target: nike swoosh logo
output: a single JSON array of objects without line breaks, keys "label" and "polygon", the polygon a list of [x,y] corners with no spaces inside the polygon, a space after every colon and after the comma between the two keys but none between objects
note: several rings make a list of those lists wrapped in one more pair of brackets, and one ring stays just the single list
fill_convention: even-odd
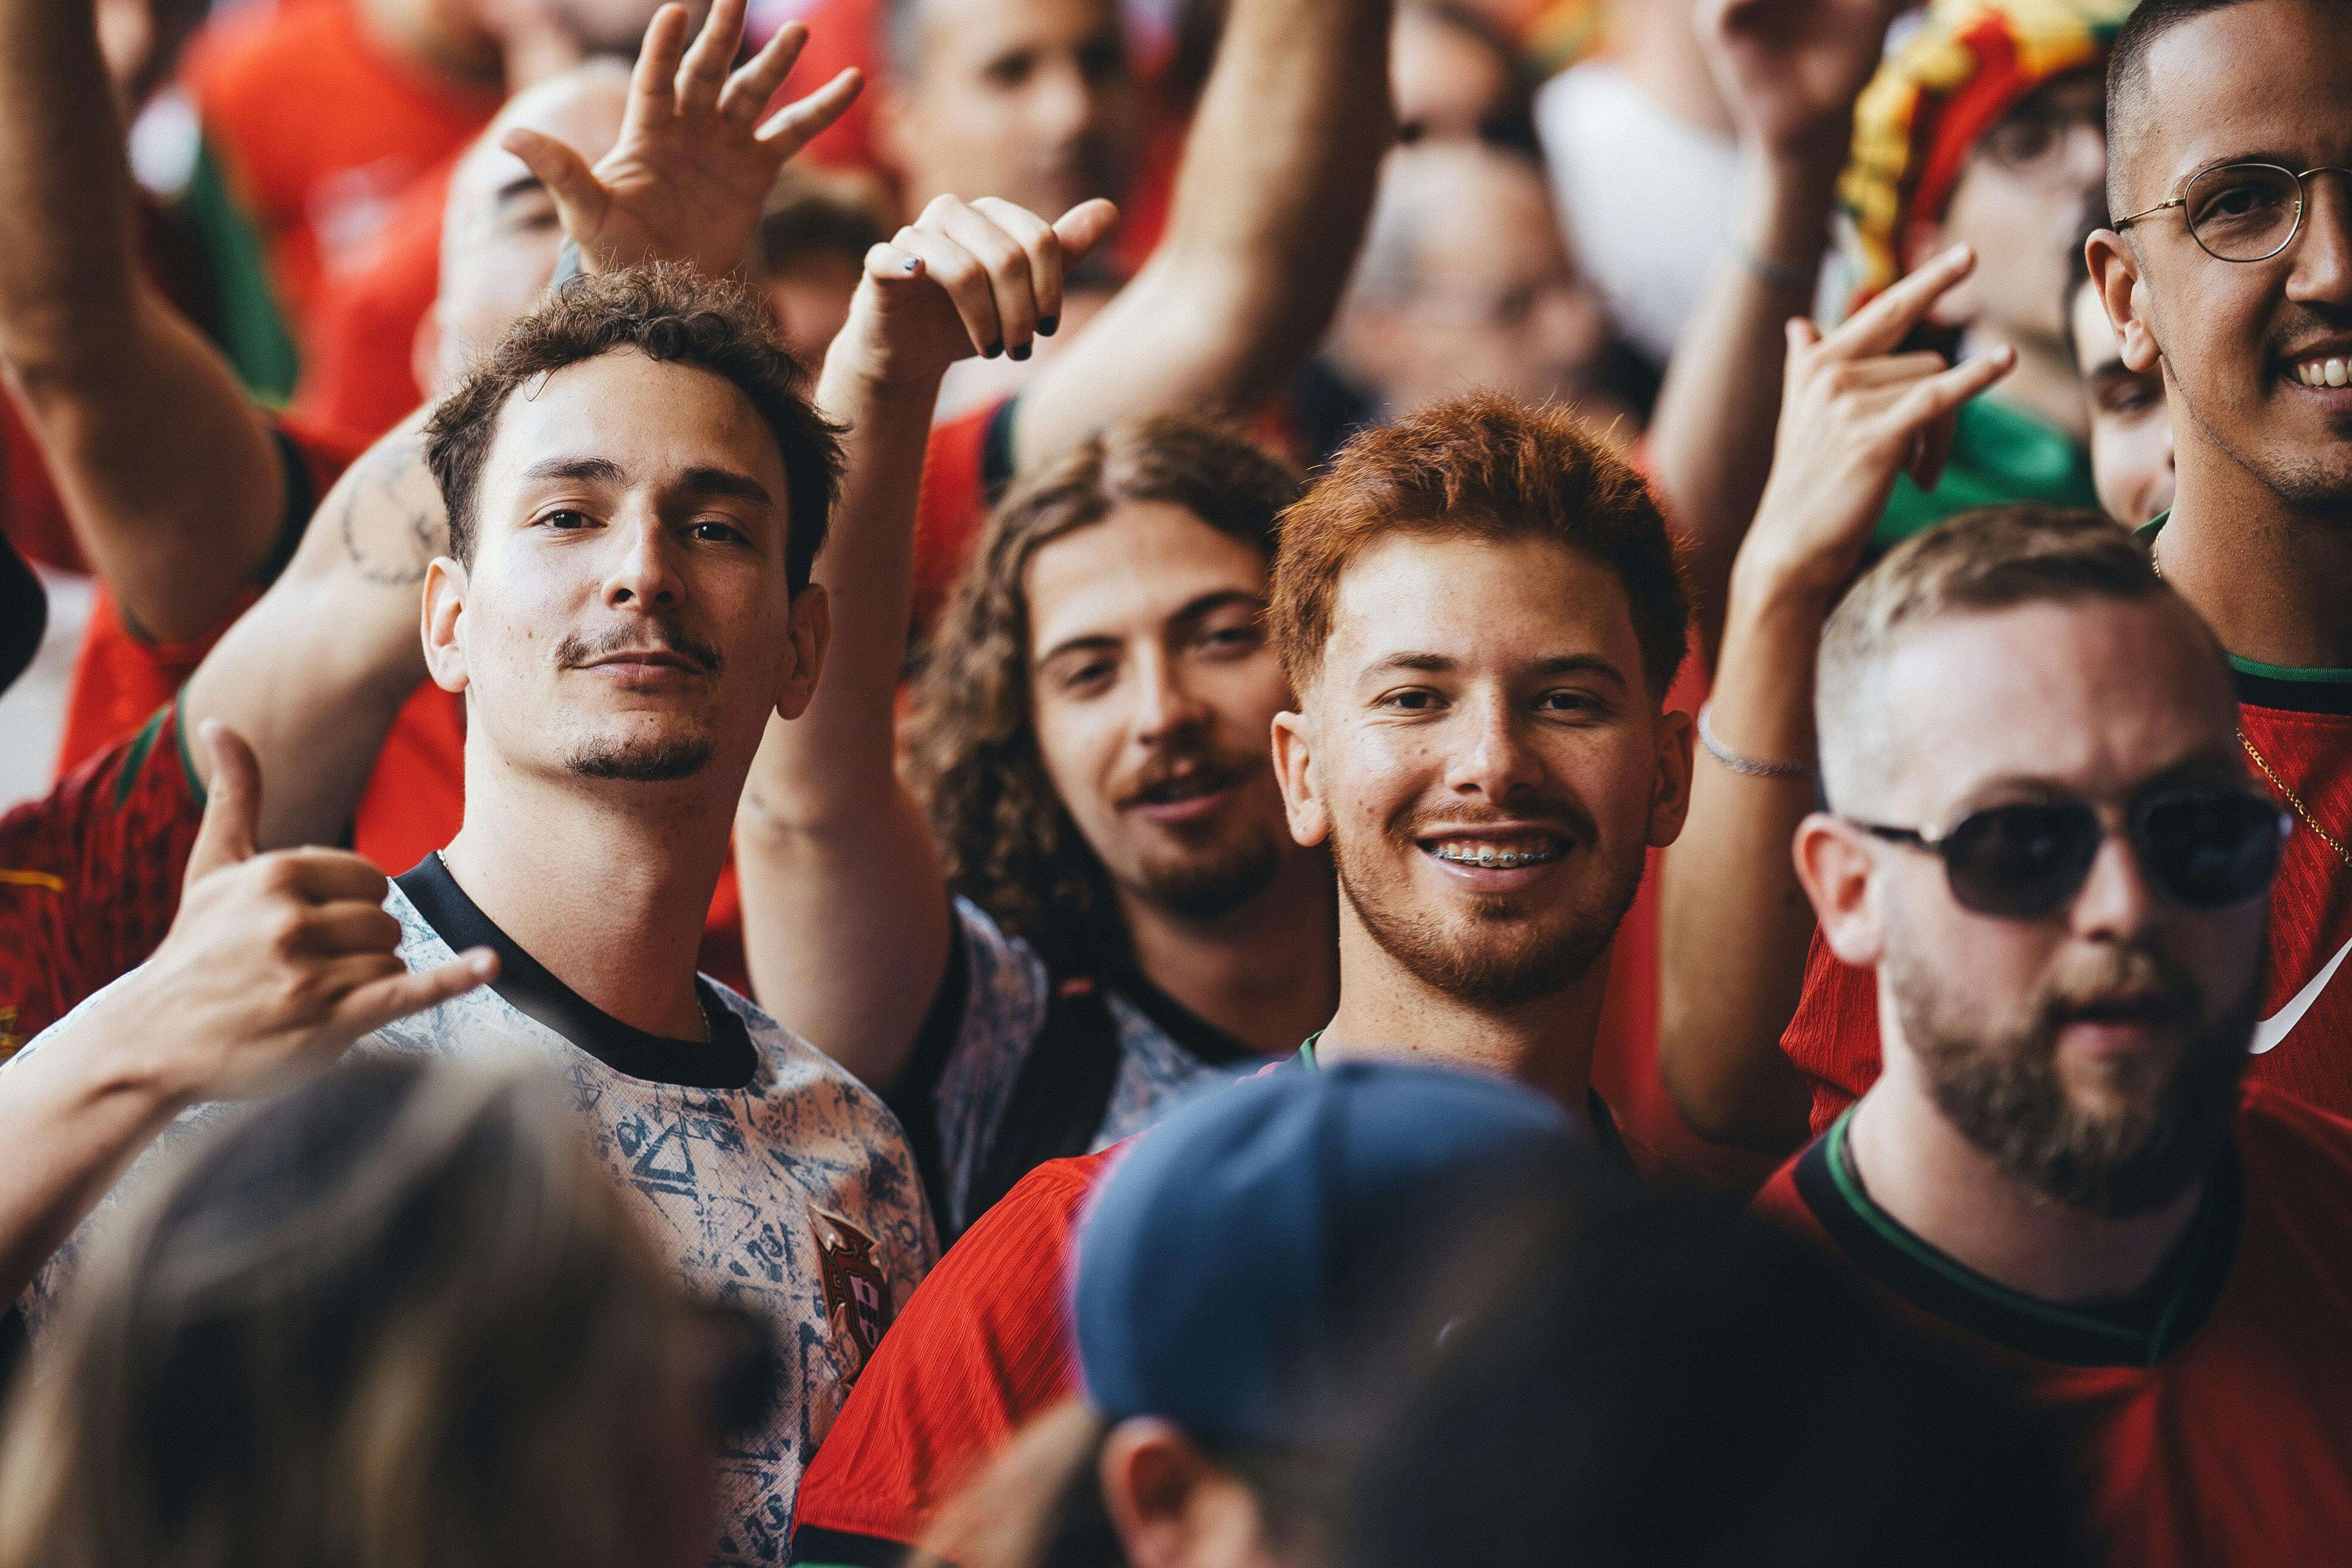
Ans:
[{"label": "nike swoosh logo", "polygon": [[2352,941],[2348,941],[2325,966],[2273,1016],[2258,1022],[2249,1051],[2255,1055],[2265,1054],[2279,1045],[2308,1012],[2352,952]]}]

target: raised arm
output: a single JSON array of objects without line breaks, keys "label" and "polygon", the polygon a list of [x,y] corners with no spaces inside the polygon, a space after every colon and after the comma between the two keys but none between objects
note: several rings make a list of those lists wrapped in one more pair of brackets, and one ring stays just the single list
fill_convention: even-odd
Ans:
[{"label": "raised arm", "polygon": [[92,0],[0,0],[0,353],[79,542],[133,626],[163,641],[190,640],[215,630],[277,544],[287,481],[277,444],[224,358],[143,279],[135,246],[135,196],[121,121],[96,37]]},{"label": "raised arm", "polygon": [[1674,354],[1649,430],[1653,473],[1690,546],[1703,658],[1715,664],[1733,564],[1772,465],[1789,318],[1810,312],[1828,242],[1836,181],[1849,153],[1854,102],[1879,62],[1886,32],[1905,0],[1702,0],[1700,37],[1737,128],[1743,172],[1732,255],[1717,274]]},{"label": "raised arm", "polygon": [[[1713,744],[1700,761],[1684,834],[1664,858],[1661,897],[1660,1068],[1679,1112],[1702,1137],[1778,1152],[1797,1146],[1808,1131],[1809,1089],[1779,1046],[1799,998],[1814,919],[1795,875],[1790,847],[1798,823],[1816,805],[1812,692],[1818,642],[1832,606],[1852,575],[1900,472],[1930,485],[1942,466],[1956,410],[2011,368],[2008,351],[1949,369],[1939,354],[1895,352],[1939,294],[1968,274],[1974,258],[1957,251],[1921,268],[1824,339],[1808,320],[1788,323],[1786,385],[1770,479],[1731,575],[1720,665],[1704,723]],[[1752,765],[1734,767],[1715,747]]]},{"label": "raised arm", "polygon": [[1013,426],[1014,467],[1024,471],[1109,425],[1152,414],[1220,412],[1246,417],[1275,392],[1327,331],[1368,222],[1379,164],[1392,135],[1387,58],[1392,5],[1386,0],[1234,0],[1218,56],[1189,135],[1162,243],[1130,284],[1049,364],[1020,399]]},{"label": "raised arm", "polygon": [[1053,226],[1009,203],[940,197],[918,222],[871,252],[847,323],[830,351],[817,393],[819,409],[848,430],[843,489],[814,577],[832,597],[834,637],[816,698],[798,721],[772,721],[738,816],[737,849],[749,969],[762,1004],[870,1085],[884,1089],[898,1076],[940,983],[950,949],[950,914],[935,846],[922,813],[895,771],[893,712],[909,622],[913,527],[932,411],[947,365],[993,342],[1024,347],[1060,308],[1063,268],[1099,243],[1117,216],[1108,202],[1084,203]]}]

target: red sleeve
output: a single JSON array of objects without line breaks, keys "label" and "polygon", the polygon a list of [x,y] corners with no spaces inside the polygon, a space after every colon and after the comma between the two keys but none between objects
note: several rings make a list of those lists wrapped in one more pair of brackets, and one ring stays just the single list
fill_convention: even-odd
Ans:
[{"label": "red sleeve", "polygon": [[1836,958],[1817,931],[1809,950],[1805,980],[1798,1008],[1782,1037],[1783,1050],[1812,1083],[1811,1131],[1817,1136],[1874,1082],[1881,1066],[1875,977],[1873,972],[1850,966]]},{"label": "red sleeve", "polygon": [[1028,1419],[1076,1393],[1078,1380],[1066,1309],[1065,1264],[1082,1205],[1115,1150],[1049,1163],[1027,1175],[957,1243],[915,1292],[863,1374],[801,1481],[792,1554],[794,1563],[832,1564],[894,1562],[980,1464],[1003,1447]]},{"label": "red sleeve", "polygon": [[919,636],[935,624],[978,538],[989,510],[992,478],[991,440],[1003,444],[1006,438],[998,423],[1010,417],[1010,400],[981,408],[935,427],[929,437],[915,531],[913,567],[913,625]]},{"label": "red sleeve", "polygon": [[172,708],[164,707],[135,733],[84,763],[46,797],[0,816],[0,1048],[13,1050],[99,988],[145,959],[169,929],[202,810],[202,796]]}]

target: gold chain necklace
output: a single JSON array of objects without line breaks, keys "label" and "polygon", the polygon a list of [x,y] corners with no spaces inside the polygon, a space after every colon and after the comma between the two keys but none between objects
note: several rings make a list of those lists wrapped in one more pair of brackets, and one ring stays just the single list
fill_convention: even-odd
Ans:
[{"label": "gold chain necklace", "polygon": [[[2297,792],[2285,784],[2241,726],[2237,734],[2242,749],[2278,793],[2291,806],[2305,825],[2348,867],[2352,867],[2352,856],[2342,843],[2317,822],[2315,816]],[[2151,567],[2159,581],[2165,580],[2152,541],[2149,557]]]}]

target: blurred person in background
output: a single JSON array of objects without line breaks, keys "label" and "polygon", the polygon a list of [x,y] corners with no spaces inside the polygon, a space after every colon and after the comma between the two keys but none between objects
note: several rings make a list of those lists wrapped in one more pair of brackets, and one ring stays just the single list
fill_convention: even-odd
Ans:
[{"label": "blurred person in background", "polygon": [[16,1389],[0,1452],[0,1561],[16,1568],[188,1568],[226,1563],[295,1568],[331,1562],[367,1568],[689,1565],[707,1562],[718,1531],[720,1457],[772,1400],[778,1350],[757,1320],[690,1299],[583,1143],[562,1091],[532,1078],[446,1065],[378,1061],[330,1073],[247,1115],[193,1152],[81,1280],[54,1369]]},{"label": "blurred person in background", "polygon": [[1479,141],[1535,153],[1537,146],[1528,93],[1522,76],[1521,57],[1509,32],[1485,10],[1461,0],[1407,0],[1397,8],[1390,71],[1401,144],[1423,141]]},{"label": "blurred person in background", "polygon": [[[1341,1505],[1356,1453],[1385,1408],[1427,1370],[1447,1323],[1486,1306],[1488,1292],[1577,1214],[1597,1181],[1588,1152],[1559,1109],[1534,1093],[1494,1079],[1416,1067],[1356,1062],[1318,1073],[1279,1072],[1217,1092],[1139,1140],[1094,1196],[1077,1237],[1072,1315],[1083,1395],[1037,1419],[943,1514],[917,1559],[989,1568],[1086,1563],[1206,1568],[1335,1563],[1344,1531]],[[1475,1259],[1456,1256],[1465,1232],[1483,1242]]]},{"label": "blurred person in background", "polygon": [[2087,247],[2091,236],[2110,226],[2104,190],[2090,205],[2074,248],[2066,295],[2067,341],[2084,386],[2088,411],[2090,463],[2103,509],[2118,522],[2137,530],[2171,510],[2176,486],[2173,429],[2161,372],[2155,365],[2137,370],[2125,362],[2121,341],[2108,317],[2103,296],[2088,268]]},{"label": "blurred person in background", "polygon": [[1357,426],[1412,413],[1465,392],[1483,391],[1532,402],[1560,398],[1622,444],[1631,444],[1646,415],[1647,390],[1563,239],[1538,166],[1531,156],[1470,139],[1398,148],[1384,163],[1379,198],[1349,289],[1314,375],[1302,375],[1301,414],[1313,447],[1333,451]]},{"label": "blurred person in background", "polygon": [[2352,1515],[2352,1122],[2245,1081],[2273,956],[2273,890],[2294,815],[2255,780],[2221,646],[2138,543],[2099,514],[2010,507],[1963,514],[1892,552],[1840,603],[1822,636],[1816,692],[1825,806],[1797,831],[1795,862],[1831,951],[1874,992],[1884,1067],[1866,1092],[1762,1192],[1759,1209],[1818,1244],[1907,1317],[1956,1343],[2059,1421],[2090,1488],[2093,1528],[2105,1560],[2132,1565],[2326,1559]]},{"label": "blurred person in background", "polygon": [[[1353,1474],[1340,1563],[1350,1568],[1413,1568],[1433,1562],[1476,1563],[1484,1568],[1548,1568],[1565,1560],[1597,1568],[1876,1568],[1883,1564],[2080,1568],[2091,1561],[2065,1451],[2037,1422],[1859,1298],[1804,1248],[1753,1222],[1684,1202],[1649,1199],[1605,1204],[1502,1289],[1490,1313],[1450,1326],[1432,1376],[1407,1390]],[[1492,1267],[1466,1251],[1460,1268]]]},{"label": "blurred person in background", "polygon": [[887,240],[894,228],[887,200],[873,182],[854,174],[830,174],[797,164],[787,165],[763,207],[756,240],[759,280],[784,341],[803,364],[821,367],[832,342],[845,323],[868,251]]},{"label": "blurred person in background", "polygon": [[1979,258],[1975,272],[1939,299],[1927,321],[1936,346],[1964,359],[2008,349],[2016,366],[1994,392],[1962,410],[1948,462],[1932,489],[1899,479],[1874,544],[1880,551],[1943,517],[1970,507],[2027,501],[2075,509],[2098,504],[2084,445],[2088,432],[2083,385],[2067,344],[2063,286],[2084,204],[2103,188],[2106,175],[2104,68],[2110,41],[2136,0],[1936,0],[1860,96],[1852,156],[1839,189],[1854,239],[1859,302],[1954,245],[1968,244]]}]

